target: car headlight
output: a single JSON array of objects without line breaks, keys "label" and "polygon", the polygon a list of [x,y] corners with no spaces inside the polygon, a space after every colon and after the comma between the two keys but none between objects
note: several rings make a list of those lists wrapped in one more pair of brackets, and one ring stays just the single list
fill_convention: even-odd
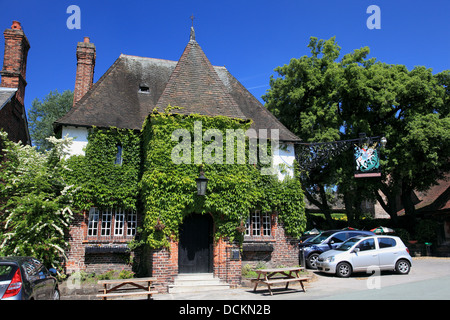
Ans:
[{"label": "car headlight", "polygon": [[327,263],[332,262],[333,262],[335,258],[334,256],[330,256],[328,257],[323,261],[325,262],[329,262]]}]

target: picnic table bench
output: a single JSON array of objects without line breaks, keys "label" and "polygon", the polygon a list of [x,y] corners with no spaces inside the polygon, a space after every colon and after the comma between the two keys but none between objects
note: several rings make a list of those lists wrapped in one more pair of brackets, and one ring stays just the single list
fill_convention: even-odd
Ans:
[{"label": "picnic table bench", "polygon": [[[157,279],[153,277],[147,277],[145,278],[117,279],[113,280],[99,280],[98,283],[103,286],[103,294],[97,294],[97,297],[102,298],[102,300],[106,300],[109,298],[124,296],[131,296],[146,295],[149,300],[152,298],[152,294],[158,293],[155,289],[154,291],[151,283],[156,281]],[[135,291],[136,288],[143,291]],[[122,288],[127,285],[128,285],[128,288]],[[111,285],[110,289],[107,285]],[[120,292],[117,291],[121,288]]]},{"label": "picnic table bench", "polygon": [[[258,273],[258,278],[251,281],[255,283],[254,291],[256,291],[258,284],[265,284],[268,288],[271,296],[273,293],[271,289],[271,285],[282,283],[286,283],[285,289],[288,289],[289,282],[299,282],[304,292],[307,292],[303,284],[303,281],[308,281],[310,278],[300,276],[300,271],[305,269],[302,267],[287,267],[285,268],[281,268],[259,269],[254,271]],[[273,277],[278,274],[280,276]]]}]

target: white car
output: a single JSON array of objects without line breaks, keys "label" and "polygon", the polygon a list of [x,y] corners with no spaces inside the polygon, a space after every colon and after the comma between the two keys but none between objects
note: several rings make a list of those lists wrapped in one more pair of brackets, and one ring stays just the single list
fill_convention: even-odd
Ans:
[{"label": "white car", "polygon": [[335,274],[340,277],[349,277],[354,272],[366,272],[372,270],[393,270],[400,274],[408,274],[412,265],[412,260],[408,249],[399,237],[383,235],[378,235],[374,236],[358,236],[347,240],[335,249],[320,254],[317,263],[318,270],[322,272]]}]

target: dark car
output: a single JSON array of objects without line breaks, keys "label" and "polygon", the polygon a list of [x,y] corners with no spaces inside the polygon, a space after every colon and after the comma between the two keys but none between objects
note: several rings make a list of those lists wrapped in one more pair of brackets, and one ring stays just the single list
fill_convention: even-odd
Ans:
[{"label": "dark car", "polygon": [[0,300],[59,300],[60,296],[57,280],[52,274],[56,274],[56,269],[48,269],[38,260],[31,257],[0,257]]},{"label": "dark car", "polygon": [[330,230],[322,232],[318,235],[313,238],[308,239],[308,241],[299,244],[300,250],[300,265],[304,256],[307,268],[312,269],[317,269],[316,263],[319,256],[322,253],[335,248],[348,239],[360,235],[375,235],[373,232],[360,230]]}]

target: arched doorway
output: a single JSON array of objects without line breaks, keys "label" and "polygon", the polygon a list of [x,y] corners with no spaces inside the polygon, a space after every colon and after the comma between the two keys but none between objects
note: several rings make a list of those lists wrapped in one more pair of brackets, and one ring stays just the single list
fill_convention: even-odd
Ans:
[{"label": "arched doorway", "polygon": [[192,214],[187,216],[180,228],[180,233],[178,249],[178,255],[179,273],[211,273],[213,270],[212,265],[213,227],[213,218],[208,214],[203,215],[197,214]]}]

